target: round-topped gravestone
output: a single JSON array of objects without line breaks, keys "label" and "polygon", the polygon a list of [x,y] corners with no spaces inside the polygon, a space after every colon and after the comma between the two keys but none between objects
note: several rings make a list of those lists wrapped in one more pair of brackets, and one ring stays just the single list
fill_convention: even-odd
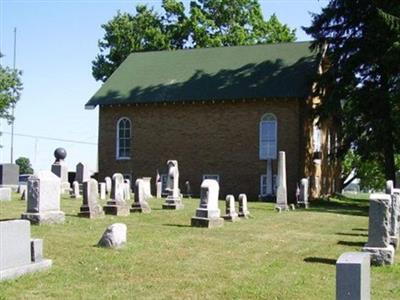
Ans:
[{"label": "round-topped gravestone", "polygon": [[58,148],[54,151],[54,155],[56,159],[56,163],[57,162],[63,161],[66,157],[67,153],[65,149],[60,147]]}]

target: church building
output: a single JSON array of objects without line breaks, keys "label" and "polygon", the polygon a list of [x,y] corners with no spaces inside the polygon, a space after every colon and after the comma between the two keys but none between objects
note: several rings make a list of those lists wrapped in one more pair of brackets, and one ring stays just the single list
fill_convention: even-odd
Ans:
[{"label": "church building", "polygon": [[189,181],[194,195],[199,196],[201,180],[208,178],[216,179],[220,186],[220,198],[224,199],[227,194],[246,193],[249,200],[261,200],[273,198],[276,190],[277,160],[279,151],[286,151],[288,200],[294,202],[297,185],[302,178],[309,178],[312,196],[316,197],[338,190],[339,164],[329,157],[335,146],[335,130],[327,125],[317,125],[311,114],[312,107],[322,100],[312,96],[316,76],[321,70],[320,55],[310,50],[310,42],[289,43],[134,53],[129,56],[86,104],[87,109],[99,108],[98,166],[100,179],[119,171],[133,180],[142,177],[152,177],[153,188],[158,169],[162,179],[166,178],[167,160],[177,160],[180,174],[180,188],[184,192],[185,182]]}]

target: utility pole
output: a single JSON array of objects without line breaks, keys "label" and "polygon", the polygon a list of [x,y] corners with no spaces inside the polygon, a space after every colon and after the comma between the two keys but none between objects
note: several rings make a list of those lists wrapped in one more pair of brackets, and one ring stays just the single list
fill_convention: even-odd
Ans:
[{"label": "utility pole", "polygon": [[[10,163],[12,163],[14,162],[13,158],[14,138],[14,115],[15,105],[13,102],[12,107],[12,114],[11,133],[11,151]],[[15,26],[14,31],[14,49],[13,68],[15,72],[16,70],[16,37],[17,29]]]}]

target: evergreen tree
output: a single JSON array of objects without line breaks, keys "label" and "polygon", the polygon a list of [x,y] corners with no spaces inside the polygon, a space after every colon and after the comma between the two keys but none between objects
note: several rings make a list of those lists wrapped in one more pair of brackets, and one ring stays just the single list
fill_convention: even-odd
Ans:
[{"label": "evergreen tree", "polygon": [[341,138],[341,148],[339,152],[343,155],[351,149],[365,161],[373,160],[381,164],[386,179],[395,180],[395,153],[400,151],[400,8],[400,1],[355,0],[351,1],[339,0],[331,0],[327,7],[323,9],[321,14],[313,15],[313,21],[310,27],[305,29],[307,33],[312,35],[315,40],[313,47],[324,51],[326,70],[319,78],[317,92],[324,100],[317,110],[317,114],[323,119],[330,118],[338,125]]}]

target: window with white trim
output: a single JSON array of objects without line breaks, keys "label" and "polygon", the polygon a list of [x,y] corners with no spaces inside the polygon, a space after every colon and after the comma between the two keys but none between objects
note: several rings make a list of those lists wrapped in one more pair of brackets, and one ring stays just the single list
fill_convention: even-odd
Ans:
[{"label": "window with white trim", "polygon": [[219,175],[211,174],[205,174],[207,175],[203,175],[203,180],[207,179],[211,179],[216,180],[219,184],[219,179],[220,179]]},{"label": "window with white trim", "polygon": [[259,127],[259,156],[260,160],[277,159],[277,121],[276,116],[270,113],[266,113],[261,119]]},{"label": "window with white trim", "polygon": [[130,159],[131,149],[131,134],[132,136],[131,127],[131,122],[128,118],[124,117],[120,119],[119,119],[117,123],[117,136],[116,155],[117,159]]}]

